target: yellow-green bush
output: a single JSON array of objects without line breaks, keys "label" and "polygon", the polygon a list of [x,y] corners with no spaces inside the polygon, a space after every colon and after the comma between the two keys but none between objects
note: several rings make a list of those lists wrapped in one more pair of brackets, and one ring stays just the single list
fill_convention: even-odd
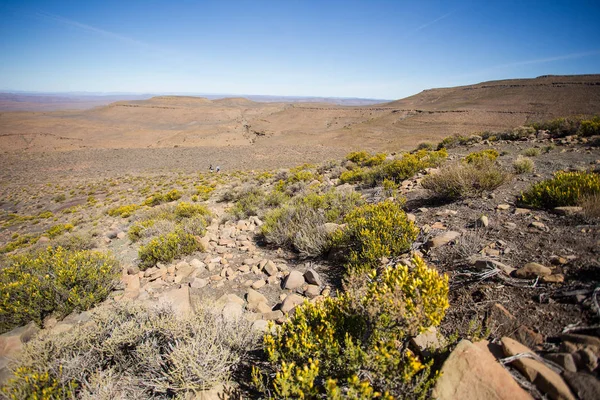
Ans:
[{"label": "yellow-green bush", "polygon": [[155,206],[163,203],[170,202],[180,199],[182,195],[176,188],[166,193],[156,193],[148,197],[143,203],[143,205],[150,206]]},{"label": "yellow-green bush", "polygon": [[[431,370],[431,363],[418,357],[408,349],[408,340],[431,326],[439,325],[448,307],[448,280],[426,265],[421,258],[415,257],[411,268],[401,265],[385,267],[378,275],[375,270],[370,273],[367,284],[352,288],[335,298],[329,298],[314,304],[306,302],[295,309],[295,314],[274,333],[267,333],[264,338],[264,344],[271,366],[276,373],[274,381],[263,383],[264,376],[255,371],[253,380],[258,387],[271,385],[280,398],[292,398],[304,389],[311,395],[306,398],[316,398],[320,394],[329,393],[334,398],[340,398],[341,392],[339,385],[346,385],[356,393],[363,393],[365,397],[355,394],[350,396],[357,398],[374,398],[377,392],[385,398],[419,398],[426,395],[436,376]],[[357,376],[369,376],[370,383],[360,382]]]},{"label": "yellow-green bush", "polygon": [[341,183],[351,183],[360,182],[363,178],[363,172],[362,168],[356,168],[352,170],[348,170],[341,173],[339,178]]},{"label": "yellow-green bush", "polygon": [[0,333],[32,321],[40,324],[47,315],[54,314],[60,317],[68,314],[74,310],[86,310],[106,298],[118,280],[120,271],[118,262],[111,255],[90,251],[71,252],[59,247],[54,249],[50,248],[33,254],[8,257],[7,265],[0,269]]},{"label": "yellow-green bush", "polygon": [[182,256],[191,254],[195,252],[204,250],[196,238],[193,234],[187,233],[180,229],[154,238],[148,243],[140,247],[138,253],[140,260],[140,266],[144,269],[154,266],[159,262],[167,263]]},{"label": "yellow-green bush", "polygon": [[366,164],[362,163],[365,167],[343,172],[340,176],[341,183],[352,182],[364,182],[365,184],[374,185],[382,182],[387,179],[399,182],[413,176],[420,171],[427,168],[439,166],[448,155],[445,149],[436,151],[419,150],[415,152],[403,154],[402,158],[388,161],[383,158],[381,163],[376,165],[371,168],[367,168]]},{"label": "yellow-green bush", "polygon": [[589,136],[600,135],[600,116],[596,116],[590,120],[582,120],[579,128],[578,133],[579,134],[584,137]]},{"label": "yellow-green bush", "polygon": [[485,159],[492,161],[496,160],[500,154],[496,150],[492,149],[486,149],[478,152],[473,152],[467,155],[464,160],[467,163],[476,163],[480,162]]},{"label": "yellow-green bush", "polygon": [[148,220],[138,221],[131,225],[128,231],[128,236],[131,241],[135,242],[139,240],[143,237],[142,234],[143,231],[153,226],[157,221],[152,219],[146,219]]},{"label": "yellow-green bush", "polygon": [[140,206],[135,204],[128,204],[130,205],[117,206],[119,207],[112,208],[107,211],[107,215],[115,217],[127,218],[129,217],[136,211],[140,208]]},{"label": "yellow-green bush", "polygon": [[344,219],[346,225],[345,229],[336,231],[333,235],[332,240],[334,247],[342,250],[346,257],[347,267],[351,269],[369,270],[378,267],[380,258],[397,256],[409,250],[418,233],[418,229],[412,222],[407,219],[406,214],[397,202],[386,201],[381,203],[364,205],[355,209],[346,215]]},{"label": "yellow-green bush", "polygon": [[560,206],[574,206],[584,197],[600,194],[600,175],[593,172],[571,172],[559,171],[554,174],[554,178],[545,180],[535,184],[520,196],[520,202],[525,205],[538,208],[552,208]]},{"label": "yellow-green bush", "polygon": [[345,158],[348,160],[358,164],[360,164],[366,160],[370,157],[369,153],[365,151],[355,151],[357,152],[352,152],[347,154]]},{"label": "yellow-green bush", "polygon": [[31,234],[24,235],[18,235],[15,237],[13,237],[13,240],[9,242],[4,246],[0,247],[0,254],[12,252],[12,251],[29,246],[35,244],[39,240],[39,236]]},{"label": "yellow-green bush", "polygon": [[211,194],[215,189],[216,188],[216,184],[211,184],[209,185],[200,185],[196,186],[196,191],[195,195],[205,201],[209,199]]},{"label": "yellow-green bush", "polygon": [[61,224],[55,225],[48,229],[44,234],[50,238],[53,238],[62,234],[66,232],[71,232],[74,228],[75,227],[71,224],[67,223],[68,224]]},{"label": "yellow-green bush", "polygon": [[176,205],[174,212],[175,219],[180,220],[188,218],[191,218],[195,216],[209,216],[210,212],[204,205],[187,203],[188,202],[181,202]]}]

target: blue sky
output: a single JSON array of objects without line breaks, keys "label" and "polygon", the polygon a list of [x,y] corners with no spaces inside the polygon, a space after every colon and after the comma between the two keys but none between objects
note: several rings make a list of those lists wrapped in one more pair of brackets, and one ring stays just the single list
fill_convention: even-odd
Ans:
[{"label": "blue sky", "polygon": [[332,1],[254,0],[238,1],[146,0],[26,1],[0,0],[0,90],[48,91],[53,92],[84,91],[94,92],[255,94],[274,95],[362,97],[389,99],[402,98],[428,88],[462,85],[497,79],[534,77],[538,75],[600,73],[600,1],[507,0],[503,1]]}]

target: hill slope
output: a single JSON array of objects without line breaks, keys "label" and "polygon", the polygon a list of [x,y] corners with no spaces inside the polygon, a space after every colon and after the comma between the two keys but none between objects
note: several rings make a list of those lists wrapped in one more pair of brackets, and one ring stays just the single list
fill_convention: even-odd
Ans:
[{"label": "hill slope", "polygon": [[600,75],[577,76],[547,76],[531,79],[496,81],[452,88],[432,89],[398,101],[368,106],[348,107],[322,103],[263,103],[240,98],[214,100],[185,96],[162,96],[144,100],[121,101],[89,110],[39,113],[25,112],[0,112],[0,151],[35,151],[91,149],[229,146],[313,146],[317,145],[348,149],[361,148],[390,151],[410,148],[421,141],[435,141],[452,134],[469,134],[486,130],[503,130],[529,122],[576,114],[600,114]]}]

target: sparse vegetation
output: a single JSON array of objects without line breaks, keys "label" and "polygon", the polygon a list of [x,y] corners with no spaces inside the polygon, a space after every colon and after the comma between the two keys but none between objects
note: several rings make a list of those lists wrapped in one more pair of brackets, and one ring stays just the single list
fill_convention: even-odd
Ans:
[{"label": "sparse vegetation", "polygon": [[32,321],[40,324],[45,317],[52,314],[62,318],[74,310],[86,310],[106,298],[116,283],[120,272],[119,265],[111,255],[90,251],[70,251],[60,247],[54,249],[50,248],[36,253],[9,257],[0,272],[0,333]]},{"label": "sparse vegetation", "polygon": [[150,206],[155,206],[160,204],[174,201],[179,199],[182,197],[182,193],[176,189],[174,189],[164,194],[162,193],[156,193],[148,197],[143,203],[143,205]]}]

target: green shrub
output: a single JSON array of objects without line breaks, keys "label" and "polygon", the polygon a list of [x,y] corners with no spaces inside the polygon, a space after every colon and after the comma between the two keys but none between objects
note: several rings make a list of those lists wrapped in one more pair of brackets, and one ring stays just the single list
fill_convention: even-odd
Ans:
[{"label": "green shrub", "polygon": [[71,232],[74,228],[75,227],[71,224],[59,224],[53,226],[46,231],[44,234],[50,238],[53,238],[58,236],[66,232]]},{"label": "green shrub", "polygon": [[482,162],[484,160],[494,161],[498,158],[500,154],[496,150],[492,149],[486,149],[478,152],[473,152],[467,155],[464,160],[465,162],[470,164]]},{"label": "green shrub", "polygon": [[111,255],[90,251],[70,251],[59,247],[55,249],[49,248],[34,254],[9,257],[7,265],[0,269],[0,333],[32,321],[40,324],[47,315],[54,314],[61,318],[74,310],[86,310],[105,299],[118,281],[120,270],[118,262]]},{"label": "green shrub", "polygon": [[247,352],[255,350],[258,339],[245,319],[230,321],[212,313],[200,310],[192,315],[178,318],[167,306],[151,307],[135,303],[118,302],[102,306],[93,311],[89,322],[75,327],[59,335],[46,333],[26,344],[21,355],[10,366],[18,372],[2,389],[0,394],[12,399],[144,399],[189,398],[202,391],[230,379]]},{"label": "green shrub", "polygon": [[525,205],[538,208],[552,208],[560,206],[575,206],[579,201],[585,197],[600,194],[600,175],[592,172],[571,172],[559,171],[554,174],[554,178],[542,181],[535,184],[520,196],[520,202]]},{"label": "green shrub", "polygon": [[425,150],[430,151],[434,149],[434,144],[430,142],[422,142],[420,143],[419,143],[416,149],[419,150]]},{"label": "green shrub", "polygon": [[518,156],[516,160],[514,161],[513,162],[513,168],[515,173],[518,174],[529,173],[533,172],[534,168],[534,163],[531,159],[526,157]]},{"label": "green shrub", "polygon": [[216,184],[212,184],[210,185],[200,185],[196,186],[196,191],[195,195],[205,201],[209,199],[211,194],[215,189],[216,188]]},{"label": "green shrub", "polygon": [[341,183],[354,183],[359,182],[363,180],[363,175],[364,171],[360,168],[356,168],[352,170],[348,170],[341,173],[339,178]]},{"label": "green shrub", "polygon": [[539,156],[541,152],[540,149],[536,148],[529,148],[522,151],[522,155],[526,156],[527,157],[534,157]]},{"label": "green shrub", "polygon": [[[334,398],[341,398],[339,385],[348,385],[350,389],[364,394],[355,398],[371,398],[376,389],[387,398],[422,398],[436,379],[431,370],[432,363],[418,357],[408,349],[408,340],[431,326],[439,325],[448,307],[448,280],[426,265],[421,258],[415,257],[411,268],[405,265],[388,266],[382,269],[379,274],[374,271],[370,274],[367,283],[354,286],[350,282],[345,293],[313,304],[306,302],[295,309],[294,315],[273,334],[269,333],[264,336],[264,345],[272,368],[276,373],[274,381],[265,383],[263,376],[255,368],[253,381],[259,386],[271,386],[279,398],[296,397],[303,389],[314,396],[328,392]],[[368,376],[370,382],[360,382],[358,376]]]},{"label": "green shrub", "polygon": [[[381,183],[385,180],[391,180],[396,182],[400,182],[413,176],[420,171],[433,167],[438,167],[447,157],[447,152],[444,148],[438,151],[432,151],[420,150],[416,152],[404,154],[402,158],[393,160],[387,161],[380,165],[371,169],[362,171],[357,179],[369,185],[375,185]],[[345,180],[340,177],[343,182]]]},{"label": "green shrub", "polygon": [[412,222],[407,219],[406,214],[398,203],[387,201],[381,203],[364,205],[355,209],[344,217],[345,229],[334,232],[332,240],[334,247],[343,251],[347,268],[352,269],[369,270],[379,266],[381,257],[395,257],[407,252],[418,234],[418,229]]},{"label": "green shrub", "polygon": [[210,216],[210,212],[204,205],[187,203],[188,202],[181,202],[176,205],[174,212],[175,219],[179,221],[184,219],[191,218],[196,216],[205,217]]},{"label": "green shrub", "polygon": [[571,117],[569,118],[559,118],[552,120],[544,122],[538,123],[534,123],[531,125],[534,129],[539,130],[547,130],[552,136],[557,137],[561,137],[569,135],[574,135],[578,132],[581,122],[581,118],[575,117]]},{"label": "green shrub", "polygon": [[578,130],[578,134],[585,137],[588,136],[600,135],[600,116],[596,116],[590,120],[582,120]]},{"label": "green shrub", "polygon": [[264,207],[267,199],[263,190],[256,186],[244,186],[238,193],[234,194],[235,202],[234,206],[227,211],[237,219],[243,219],[252,216],[258,215]]},{"label": "green shrub", "polygon": [[143,203],[143,205],[148,206],[155,206],[160,204],[174,201],[179,199],[183,196],[177,189],[173,189],[165,194],[161,193],[156,193],[148,197]]},{"label": "green shrub", "polygon": [[115,217],[127,218],[129,217],[136,211],[140,208],[140,206],[135,204],[131,204],[129,205],[125,205],[112,208],[107,211],[107,215]]},{"label": "green shrub", "polygon": [[193,234],[187,233],[179,229],[154,238],[150,242],[145,245],[140,246],[138,253],[141,268],[144,269],[155,266],[158,262],[167,263],[179,257],[191,254],[197,251],[205,251]]},{"label": "green shrub", "polygon": [[473,144],[479,142],[482,138],[476,135],[470,136],[466,136],[455,134],[457,135],[450,136],[443,139],[437,146],[437,150],[446,149],[450,149],[456,147],[460,145],[466,145]]},{"label": "green shrub", "polygon": [[369,153],[365,151],[359,151],[355,152],[352,152],[346,155],[346,159],[355,163],[360,164],[362,163],[370,157]]},{"label": "green shrub", "polygon": [[8,253],[18,249],[30,246],[34,244],[39,240],[39,236],[30,234],[20,235],[13,237],[13,240],[9,242],[4,246],[0,248],[0,254]]},{"label": "green shrub", "polygon": [[426,176],[421,183],[424,188],[430,191],[437,197],[444,199],[454,199],[480,196],[482,193],[491,191],[502,185],[511,179],[511,175],[503,170],[494,162],[483,160],[477,163],[465,164],[455,164],[445,168],[436,174]]}]

